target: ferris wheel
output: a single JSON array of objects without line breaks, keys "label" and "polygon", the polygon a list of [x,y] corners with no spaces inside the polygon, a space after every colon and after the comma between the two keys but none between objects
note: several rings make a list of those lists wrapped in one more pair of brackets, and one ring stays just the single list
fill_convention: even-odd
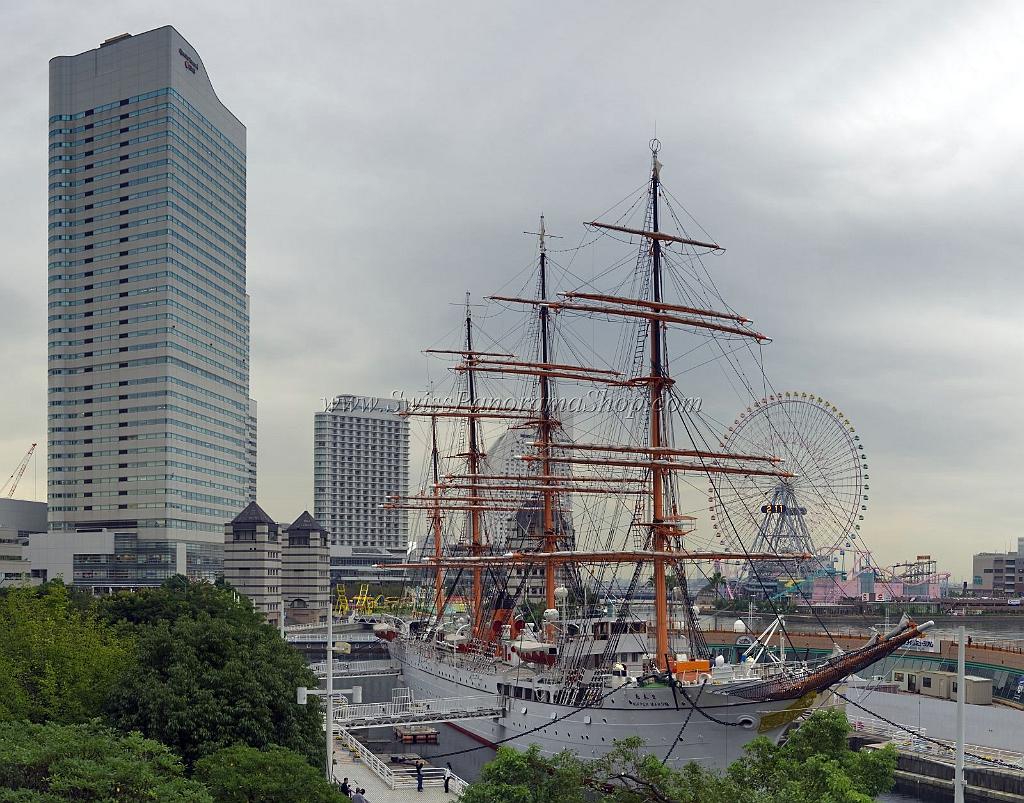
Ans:
[{"label": "ferris wheel", "polygon": [[[741,413],[723,436],[720,445],[730,452],[780,457],[780,467],[793,477],[715,475],[708,495],[714,535],[721,547],[734,551],[813,554],[815,558],[799,569],[805,577],[810,571],[827,571],[837,565],[847,550],[858,550],[858,531],[867,509],[868,467],[859,435],[844,414],[833,403],[807,392],[785,392],[760,399]],[[745,569],[739,568],[732,575],[742,575]]]}]

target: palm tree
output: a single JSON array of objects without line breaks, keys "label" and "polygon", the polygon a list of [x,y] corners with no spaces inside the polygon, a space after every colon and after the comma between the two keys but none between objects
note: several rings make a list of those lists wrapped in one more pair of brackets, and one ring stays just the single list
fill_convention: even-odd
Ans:
[{"label": "palm tree", "polygon": [[716,598],[721,597],[721,587],[725,586],[726,582],[724,577],[719,571],[715,571],[709,579],[708,586],[715,592]]}]

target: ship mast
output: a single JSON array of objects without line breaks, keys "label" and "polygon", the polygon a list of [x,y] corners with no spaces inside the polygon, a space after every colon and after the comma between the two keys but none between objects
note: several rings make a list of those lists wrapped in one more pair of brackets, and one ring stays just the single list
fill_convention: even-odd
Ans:
[{"label": "ship mast", "polygon": [[437,427],[436,416],[431,416],[431,453],[434,503],[432,519],[434,542],[434,556],[438,563],[435,567],[434,583],[435,589],[435,615],[437,624],[442,622],[444,598],[443,592],[442,569],[440,562],[442,551],[441,540],[442,536],[440,494],[439,457],[437,442]]},{"label": "ship mast", "polygon": [[[541,474],[546,477],[552,475],[551,454],[552,424],[550,397],[549,376],[543,374],[539,377],[540,405],[539,448],[541,460]],[[542,495],[543,550],[547,553],[554,553],[557,548],[557,538],[554,517],[554,493],[550,488],[550,483],[546,483]],[[539,305],[541,364],[550,364],[549,311],[545,303]],[[540,253],[539,264],[540,302],[547,301],[545,221],[542,213],[540,218],[539,241]],[[555,609],[555,565],[549,561],[545,566],[545,591],[546,609]],[[554,625],[549,622],[545,628],[548,641],[554,641]]]},{"label": "ship mast", "polygon": [[[471,313],[467,294],[465,325],[465,352],[429,349],[429,353],[463,357],[451,370],[467,374],[468,404],[420,404],[406,414],[468,418],[467,473],[439,479],[435,464],[435,493],[429,497],[412,498],[392,505],[409,509],[467,512],[470,541],[469,555],[443,557],[437,549],[427,561],[441,567],[472,571],[473,637],[484,641],[482,572],[496,567],[537,565],[545,568],[545,600],[548,608],[555,608],[555,580],[561,566],[576,563],[653,563],[657,664],[665,672],[670,665],[668,588],[665,581],[667,564],[728,558],[760,559],[750,553],[690,552],[680,540],[692,528],[692,517],[676,515],[668,503],[669,479],[677,473],[791,477],[775,456],[671,447],[665,399],[671,388],[665,339],[669,325],[705,334],[716,333],[764,342],[768,337],[749,327],[750,320],[736,313],[665,301],[663,271],[667,259],[663,249],[677,245],[723,250],[718,245],[660,231],[660,142],[651,140],[650,196],[644,228],[632,229],[615,223],[589,222],[586,226],[643,237],[650,254],[650,291],[642,298],[579,291],[558,293],[558,300],[548,299],[545,221],[541,216],[539,298],[492,296],[493,300],[536,307],[541,328],[538,363],[507,354],[474,351]],[[552,379],[624,389],[639,388],[649,407],[648,443],[580,443],[554,438],[559,423],[553,418]],[[559,549],[557,502],[565,493],[650,496],[650,520],[634,524],[651,530],[642,549],[587,552]],[[616,370],[553,362],[550,311],[572,315],[597,315],[639,321],[649,341],[649,371],[640,366],[641,376],[628,377]],[[508,419],[537,429],[536,453],[520,456],[531,466],[527,471],[480,474],[479,419]],[[480,511],[519,511],[527,509],[541,513],[543,532],[539,550],[484,556]],[[516,406],[498,411],[478,406],[475,375],[479,372],[508,377],[538,377],[540,410]],[[510,505],[505,495],[514,491],[530,492],[539,505]],[[423,568],[421,563],[389,565],[390,569]],[[553,626],[544,632],[549,642],[554,638]]]},{"label": "ship mast", "polygon": [[[663,446],[663,427],[664,393],[670,383],[665,374],[662,349],[665,323],[655,316],[650,319],[650,446],[653,451]],[[655,559],[653,569],[655,601],[656,654],[659,667],[667,671],[669,657],[668,606],[664,559]],[[665,475],[656,460],[651,463],[652,500],[652,521],[653,549],[656,554],[665,552],[668,547],[668,540],[664,526],[665,521],[664,498]],[[657,158],[661,143],[655,138],[651,141],[652,161],[651,183],[652,229],[654,233],[659,233],[659,173],[661,165]],[[662,304],[661,239],[652,236],[652,295],[654,304]]]},{"label": "ship mast", "polygon": [[[465,324],[466,336],[466,366],[468,401],[471,408],[476,408],[476,393],[475,370],[476,356],[473,349],[472,320],[469,294],[467,291]],[[476,478],[479,472],[478,423],[476,416],[470,416],[468,420],[468,474],[470,478],[470,497],[479,497]],[[480,566],[473,566],[472,574],[473,634],[478,637],[481,633],[483,601],[482,580],[482,570]],[[473,557],[480,557],[482,544],[479,506],[474,504],[469,511],[470,534],[471,538],[470,553]]]}]

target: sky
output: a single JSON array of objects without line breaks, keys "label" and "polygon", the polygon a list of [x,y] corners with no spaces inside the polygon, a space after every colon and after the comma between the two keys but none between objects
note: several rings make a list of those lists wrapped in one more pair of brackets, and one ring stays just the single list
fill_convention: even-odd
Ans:
[{"label": "sky", "polygon": [[[525,236],[543,209],[550,229],[578,240],[581,225],[644,181],[653,133],[663,142],[664,179],[697,219],[728,249],[713,265],[727,298],[773,337],[764,360],[775,387],[811,391],[839,405],[857,428],[868,455],[872,486],[861,534],[883,564],[930,552],[956,578],[969,577],[971,552],[1004,549],[1023,535],[1020,484],[1024,339],[1023,275],[1024,109],[1024,6],[1012,3],[713,3],[225,2],[2,2],[0,68],[0,473],[5,480],[33,441],[46,441],[46,148],[48,59],[93,48],[110,36],[173,24],[197,49],[221,99],[246,125],[248,141],[248,286],[252,301],[252,394],[259,402],[259,501],[276,518],[289,520],[312,503],[312,418],[324,398],[344,393],[385,396],[425,388],[427,369],[421,349],[439,342],[455,326],[465,290],[484,297],[531,260],[536,245]],[[19,495],[45,497],[44,453],[19,486]]]}]

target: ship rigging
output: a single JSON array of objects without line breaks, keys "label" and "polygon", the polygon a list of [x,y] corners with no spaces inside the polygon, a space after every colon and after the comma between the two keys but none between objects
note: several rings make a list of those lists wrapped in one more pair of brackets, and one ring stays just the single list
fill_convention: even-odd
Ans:
[{"label": "ship rigging", "polygon": [[[656,711],[655,745],[671,745],[666,755],[686,756],[670,737],[682,708],[696,706],[685,688],[692,685],[717,714],[705,718],[704,730],[715,741],[721,728],[739,727],[774,733],[815,693],[893,650],[926,627],[907,622],[862,648],[821,664],[726,665],[707,648],[686,582],[694,567],[728,561],[795,567],[815,558],[811,553],[752,552],[748,543],[729,549],[699,537],[695,507],[687,511],[683,488],[711,482],[713,490],[749,478],[770,479],[767,488],[796,479],[792,469],[777,455],[730,449],[716,440],[717,423],[680,404],[672,369],[676,362],[703,349],[737,375],[746,391],[753,390],[737,360],[769,339],[725,302],[703,264],[702,254],[724,251],[715,239],[687,235],[661,182],[660,143],[652,139],[650,176],[640,196],[613,222],[593,220],[585,226],[597,241],[640,243],[634,257],[585,282],[563,267],[561,278],[573,287],[551,295],[551,260],[544,216],[537,231],[536,295],[494,294],[489,300],[503,311],[527,313],[511,334],[532,347],[506,348],[502,339],[480,334],[467,296],[461,347],[427,350],[431,357],[446,360],[460,387],[457,401],[428,400],[412,404],[404,414],[430,420],[430,488],[387,505],[425,513],[431,534],[414,560],[393,566],[427,576],[433,591],[427,615],[380,629],[413,685],[436,697],[475,687],[543,704],[552,722],[565,722],[570,747],[588,739],[583,727],[558,707]],[[573,411],[558,394],[564,388],[592,388],[626,399],[626,410]],[[538,733],[525,706],[520,715],[479,727],[503,741],[519,732]],[[526,386],[514,404],[497,404],[481,391],[481,381]],[[513,450],[502,463],[484,445],[496,426],[504,425]],[[538,570],[543,576],[542,610],[529,604],[529,588]],[[654,598],[649,618],[639,598],[640,581],[648,573]],[[612,357],[597,325],[618,327],[619,343]],[[439,445],[439,423],[451,424],[451,449],[444,458]],[[571,334],[570,325],[582,321],[594,328],[590,342]],[[675,331],[696,341],[678,353],[671,351]],[[662,231],[663,200],[680,232]],[[538,730],[552,744],[566,743],[557,730]],[[675,445],[676,428],[685,431],[686,445]],[[608,725],[631,727],[624,713]]]}]

